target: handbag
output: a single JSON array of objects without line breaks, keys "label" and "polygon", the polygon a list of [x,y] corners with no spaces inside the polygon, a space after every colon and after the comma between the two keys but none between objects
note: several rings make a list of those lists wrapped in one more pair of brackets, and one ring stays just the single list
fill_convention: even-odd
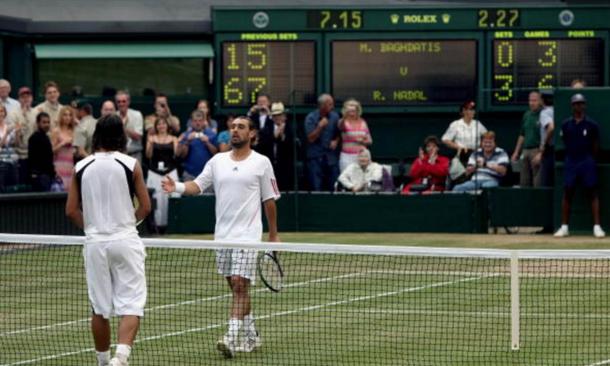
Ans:
[{"label": "handbag", "polygon": [[63,180],[59,177],[55,177],[52,181],[50,188],[50,191],[53,192],[64,192],[65,190],[64,183],[63,185]]},{"label": "handbag", "polygon": [[452,181],[454,181],[461,177],[466,171],[465,167],[464,166],[461,162],[459,158],[459,155],[456,155],[451,161],[449,171],[449,175]]}]

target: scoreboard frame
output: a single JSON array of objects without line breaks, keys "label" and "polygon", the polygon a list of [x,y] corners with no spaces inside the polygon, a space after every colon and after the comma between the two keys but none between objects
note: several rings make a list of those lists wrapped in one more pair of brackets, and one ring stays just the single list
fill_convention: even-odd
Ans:
[{"label": "scoreboard frame", "polygon": [[[245,111],[243,107],[236,108],[221,105],[223,72],[222,41],[243,41],[248,37],[255,39],[256,35],[281,37],[287,34],[297,35],[298,40],[315,40],[315,94],[332,91],[332,41],[401,40],[448,40],[453,39],[472,40],[476,41],[476,97],[479,108],[482,112],[522,111],[527,108],[526,104],[501,105],[493,102],[494,42],[501,33],[512,34],[512,40],[535,39],[524,34],[547,33],[549,38],[588,39],[587,32],[594,32],[594,38],[602,39],[603,51],[603,86],[610,86],[610,22],[610,5],[579,5],[549,6],[544,4],[511,6],[507,3],[489,6],[460,5],[451,7],[415,6],[406,7],[396,6],[377,7],[373,6],[348,7],[344,6],[251,8],[237,7],[212,7],[212,22],[216,55],[214,89],[218,103],[217,110],[222,113],[237,113]],[[367,113],[434,112],[455,112],[459,105],[398,104],[381,106],[364,105]],[[292,107],[295,112],[302,113],[315,108],[315,104]],[[292,101],[282,101],[287,105]],[[318,27],[316,21],[321,23]]]}]

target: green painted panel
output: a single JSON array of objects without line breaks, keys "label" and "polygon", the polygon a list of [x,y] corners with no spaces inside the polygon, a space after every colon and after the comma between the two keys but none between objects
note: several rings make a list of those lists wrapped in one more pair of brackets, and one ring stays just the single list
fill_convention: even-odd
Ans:
[{"label": "green painted panel", "polygon": [[41,59],[101,59],[124,58],[212,58],[214,54],[211,44],[203,42],[179,42],[174,43],[123,43],[119,44],[107,43],[70,43],[48,44],[39,44],[35,45],[36,58]]}]

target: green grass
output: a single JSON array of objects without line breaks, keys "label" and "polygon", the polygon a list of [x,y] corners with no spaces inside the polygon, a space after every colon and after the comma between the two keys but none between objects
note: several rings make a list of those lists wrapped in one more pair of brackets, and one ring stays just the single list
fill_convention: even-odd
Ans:
[{"label": "green grass", "polygon": [[[225,280],[216,274],[213,251],[148,249],[147,265],[149,295],[146,313],[130,365],[548,365],[590,365],[610,358],[607,339],[610,332],[610,263],[606,261],[523,261],[521,284],[521,351],[510,351],[510,291],[509,264],[507,260],[282,253],[288,287],[279,294],[271,293],[259,284],[252,289],[253,306],[264,346],[252,354],[240,354],[232,361],[223,360],[215,351],[215,342],[225,333],[230,299]],[[95,361],[87,320],[89,309],[80,247],[63,247],[0,253],[0,365],[32,364],[41,365],[94,365]],[[283,241],[511,248],[553,248],[608,247],[608,242],[589,239],[588,243],[503,235],[482,236],[420,234],[287,234],[282,234]]]}]

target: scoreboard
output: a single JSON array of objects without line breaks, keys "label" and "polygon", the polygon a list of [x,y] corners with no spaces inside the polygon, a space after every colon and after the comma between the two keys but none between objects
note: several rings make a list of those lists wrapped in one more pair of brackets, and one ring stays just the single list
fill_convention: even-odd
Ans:
[{"label": "scoreboard", "polygon": [[567,86],[575,79],[582,79],[590,86],[608,86],[610,6],[506,7],[493,8],[468,6],[451,8],[349,8],[333,7],[326,9],[305,8],[244,9],[216,7],[211,10],[217,59],[215,63],[215,90],[221,111],[241,111],[253,103],[258,93],[264,92],[296,109],[311,109],[319,93],[330,92],[339,102],[349,98],[356,98],[369,110],[380,112],[413,111],[453,111],[466,99],[475,99],[483,110],[508,110],[523,109],[531,90]]}]

